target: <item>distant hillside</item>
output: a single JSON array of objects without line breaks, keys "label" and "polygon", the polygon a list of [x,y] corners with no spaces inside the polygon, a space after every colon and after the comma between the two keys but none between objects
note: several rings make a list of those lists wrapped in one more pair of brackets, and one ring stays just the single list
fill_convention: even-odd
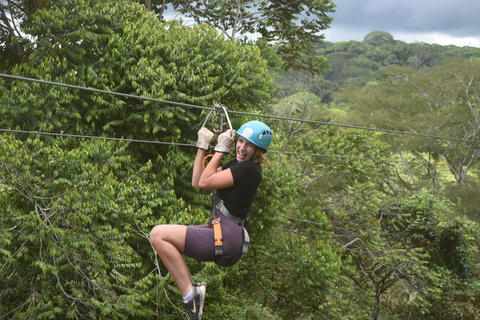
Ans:
[{"label": "distant hillside", "polygon": [[332,43],[326,41],[319,44],[316,53],[325,56],[330,64],[330,68],[321,77],[313,78],[306,72],[273,72],[282,93],[287,96],[300,91],[312,92],[320,98],[323,104],[332,103],[332,93],[342,88],[355,88],[362,87],[374,80],[375,72],[383,67],[394,65],[409,66],[416,69],[429,68],[442,63],[449,57],[480,58],[480,48],[470,47],[459,47],[452,45],[444,46],[436,44],[428,44],[419,42],[413,43],[408,43],[398,40],[394,40],[392,35],[383,31],[375,31],[366,35],[363,41],[353,41]]}]

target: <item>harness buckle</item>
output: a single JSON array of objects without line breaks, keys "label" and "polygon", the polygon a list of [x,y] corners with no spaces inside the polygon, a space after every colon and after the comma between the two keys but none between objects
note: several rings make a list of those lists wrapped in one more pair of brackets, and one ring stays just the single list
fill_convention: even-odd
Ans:
[{"label": "harness buckle", "polygon": [[220,209],[223,205],[223,200],[220,200],[219,202],[215,204],[215,208],[218,209]]}]

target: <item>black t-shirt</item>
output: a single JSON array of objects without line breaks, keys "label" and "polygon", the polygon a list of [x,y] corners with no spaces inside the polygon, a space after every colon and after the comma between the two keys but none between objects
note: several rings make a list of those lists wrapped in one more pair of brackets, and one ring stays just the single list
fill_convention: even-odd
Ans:
[{"label": "black t-shirt", "polygon": [[224,202],[224,204],[231,214],[241,218],[247,218],[248,213],[257,192],[258,187],[263,178],[262,172],[260,164],[250,161],[238,162],[236,158],[231,160],[222,166],[222,170],[230,169],[231,170],[234,182],[234,186],[227,188],[217,190],[217,193]]}]

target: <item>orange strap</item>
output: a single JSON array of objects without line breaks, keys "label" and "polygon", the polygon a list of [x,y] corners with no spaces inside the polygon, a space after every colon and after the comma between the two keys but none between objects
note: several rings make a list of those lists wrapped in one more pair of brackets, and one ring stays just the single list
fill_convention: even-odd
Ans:
[{"label": "orange strap", "polygon": [[213,225],[214,230],[215,250],[215,255],[223,255],[223,240],[220,222],[220,218],[218,218],[214,220],[210,223]]},{"label": "orange strap", "polygon": [[213,157],[213,154],[210,154],[206,156],[205,157],[203,161],[203,169],[205,169],[206,165],[206,160],[209,158]]}]

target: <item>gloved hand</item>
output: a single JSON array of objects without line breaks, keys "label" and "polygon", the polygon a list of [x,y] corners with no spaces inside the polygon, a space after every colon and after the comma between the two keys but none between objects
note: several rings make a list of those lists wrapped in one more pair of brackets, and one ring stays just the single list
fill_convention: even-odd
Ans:
[{"label": "gloved hand", "polygon": [[230,153],[232,145],[234,144],[236,130],[234,130],[228,129],[228,130],[218,136],[218,143],[215,148],[215,152]]},{"label": "gloved hand", "polygon": [[198,138],[196,146],[201,149],[203,149],[208,151],[210,144],[215,134],[205,127],[202,127],[198,132]]}]

